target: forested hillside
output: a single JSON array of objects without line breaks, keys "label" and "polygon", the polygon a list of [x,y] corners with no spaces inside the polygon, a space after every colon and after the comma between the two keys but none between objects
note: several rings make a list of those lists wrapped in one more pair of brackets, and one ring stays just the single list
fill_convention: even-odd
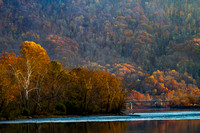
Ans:
[{"label": "forested hillside", "polygon": [[164,96],[171,99],[176,97],[189,99],[178,104],[182,104],[189,103],[191,97],[199,96],[200,92],[199,88],[200,84],[200,0],[0,0],[0,52],[13,52],[19,55],[19,47],[25,40],[33,41],[42,45],[46,50],[51,59],[61,61],[63,65],[69,68],[79,67],[92,68],[98,68],[115,74],[124,78],[125,87],[132,93],[136,91],[143,94],[148,94],[153,97],[158,96]]}]

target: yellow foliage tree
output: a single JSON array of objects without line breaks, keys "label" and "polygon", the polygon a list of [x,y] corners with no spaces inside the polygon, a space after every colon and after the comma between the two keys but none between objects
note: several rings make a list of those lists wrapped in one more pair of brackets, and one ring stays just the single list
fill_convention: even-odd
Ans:
[{"label": "yellow foliage tree", "polygon": [[45,49],[39,44],[34,43],[36,42],[25,41],[20,47],[21,50],[20,51],[22,55],[21,54],[20,59],[18,63],[20,63],[20,67],[16,70],[15,71],[15,75],[17,79],[18,83],[23,89],[25,93],[25,98],[27,104],[28,96],[29,92],[30,92],[33,90],[39,90],[39,85],[43,75],[47,72],[47,68],[46,67],[50,60]]}]

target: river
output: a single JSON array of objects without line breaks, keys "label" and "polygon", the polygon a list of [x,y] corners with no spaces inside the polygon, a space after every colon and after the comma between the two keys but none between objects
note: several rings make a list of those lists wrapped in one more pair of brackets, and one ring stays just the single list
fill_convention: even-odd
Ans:
[{"label": "river", "polygon": [[55,118],[48,118],[30,119],[26,119],[11,121],[0,121],[0,133],[10,133],[14,132],[27,133],[47,133],[51,132],[68,133],[122,133],[131,133],[129,132],[138,133],[147,133],[145,132],[154,133],[194,133],[200,133],[200,111],[169,111],[165,112],[145,113],[140,113],[130,114],[127,116],[91,116],[77,117]]}]

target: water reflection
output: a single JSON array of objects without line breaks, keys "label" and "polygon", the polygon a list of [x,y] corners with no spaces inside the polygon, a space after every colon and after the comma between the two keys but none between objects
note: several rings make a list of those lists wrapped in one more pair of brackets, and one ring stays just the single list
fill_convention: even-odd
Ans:
[{"label": "water reflection", "polygon": [[103,133],[108,133],[112,132],[117,133],[122,133],[126,131],[127,129],[127,122],[104,122],[98,123],[94,122],[96,123],[67,123],[63,124],[63,123],[58,124],[60,123],[40,124],[16,124],[0,125],[0,133],[9,133],[14,132],[27,133],[48,133],[52,132],[63,133],[100,133],[105,132]]},{"label": "water reflection", "polygon": [[85,123],[59,123],[39,124],[8,124],[0,125],[0,133],[12,133],[16,132],[25,133],[48,133],[52,132],[65,133],[117,133],[128,133],[126,132],[136,133],[140,132],[141,133],[167,133],[165,132],[174,133],[172,132],[179,133],[199,133],[200,131],[200,120],[178,120],[170,121],[143,121],[123,122],[99,122]]},{"label": "water reflection", "polygon": [[137,132],[154,133],[199,133],[200,131],[200,120],[172,120],[168,121],[147,121],[129,122],[128,125],[128,131],[130,131],[134,133]]}]

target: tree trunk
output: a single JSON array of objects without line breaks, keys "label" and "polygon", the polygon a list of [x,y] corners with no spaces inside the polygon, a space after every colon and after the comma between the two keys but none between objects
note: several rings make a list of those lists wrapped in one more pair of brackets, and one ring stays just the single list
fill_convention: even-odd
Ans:
[{"label": "tree trunk", "polygon": [[25,89],[25,106],[28,110],[28,91],[29,90]]},{"label": "tree trunk", "polygon": [[85,113],[87,109],[86,110],[87,104],[87,94],[88,90],[86,90],[84,98],[84,105],[83,109],[84,113]]},{"label": "tree trunk", "polygon": [[36,104],[34,109],[34,113],[37,113],[39,109],[40,104],[39,106],[40,98],[40,89],[38,87],[37,92],[37,97],[35,102]]},{"label": "tree trunk", "polygon": [[109,113],[110,105],[110,95],[108,95],[107,103],[106,112]]},{"label": "tree trunk", "polygon": [[110,87],[107,81],[107,87],[108,91],[107,89],[108,93],[108,97],[107,102],[106,112],[109,113],[110,105]]}]

